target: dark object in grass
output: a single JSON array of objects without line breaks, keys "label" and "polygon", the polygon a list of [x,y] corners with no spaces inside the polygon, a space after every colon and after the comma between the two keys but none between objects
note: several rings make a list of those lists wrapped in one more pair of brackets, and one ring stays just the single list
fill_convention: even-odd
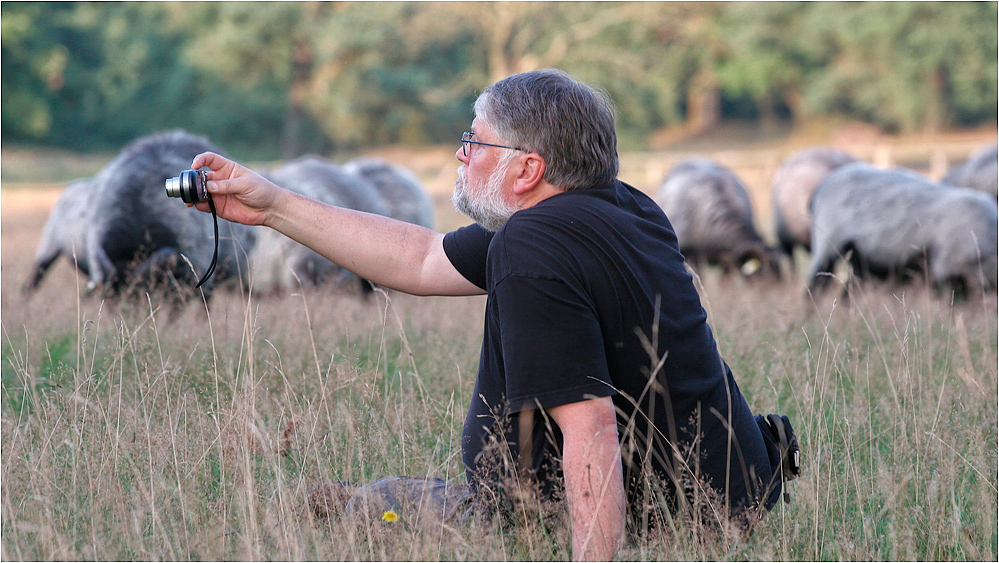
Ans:
[{"label": "dark object in grass", "polygon": [[355,484],[344,481],[333,481],[320,484],[312,489],[307,494],[307,505],[316,519],[327,520],[342,514],[357,488]]}]

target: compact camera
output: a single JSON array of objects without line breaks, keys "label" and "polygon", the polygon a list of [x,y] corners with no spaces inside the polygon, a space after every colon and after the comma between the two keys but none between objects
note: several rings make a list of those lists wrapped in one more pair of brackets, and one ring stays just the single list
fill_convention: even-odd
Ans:
[{"label": "compact camera", "polygon": [[168,197],[177,197],[182,199],[186,203],[196,203],[209,200],[210,195],[207,189],[207,173],[202,170],[184,170],[178,177],[168,178],[165,183],[166,192]]}]

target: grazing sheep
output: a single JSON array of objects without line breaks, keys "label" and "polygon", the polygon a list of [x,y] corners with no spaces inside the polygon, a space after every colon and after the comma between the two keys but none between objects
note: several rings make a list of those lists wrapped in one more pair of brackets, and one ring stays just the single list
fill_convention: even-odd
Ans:
[{"label": "grazing sheep", "polygon": [[92,204],[96,190],[94,178],[76,180],[67,185],[54,206],[44,227],[41,241],[37,250],[31,275],[24,286],[24,292],[32,292],[39,286],[47,271],[58,257],[63,254],[76,265],[81,272],[88,274],[87,252],[85,247],[86,233],[93,210]]},{"label": "grazing sheep", "polygon": [[797,151],[784,160],[775,174],[772,186],[772,194],[776,232],[779,247],[788,258],[793,261],[794,249],[800,247],[807,251],[811,251],[811,219],[809,209],[809,202],[816,188],[830,172],[843,165],[856,161],[854,157],[840,150],[826,147],[813,147]]},{"label": "grazing sheep", "polygon": [[387,207],[387,215],[398,220],[430,228],[434,227],[434,213],[432,200],[421,184],[418,178],[407,169],[381,160],[369,158],[357,158],[344,165],[345,170],[359,175],[371,182]]},{"label": "grazing sheep", "polygon": [[951,169],[940,182],[952,186],[971,188],[990,194],[994,198],[999,198],[999,145],[986,145],[975,151],[967,161]]},{"label": "grazing sheep", "polygon": [[815,192],[812,202],[812,264],[809,276],[812,291],[818,293],[825,289],[836,261],[848,257],[854,274],[859,278],[870,277],[898,282],[925,276],[937,289],[950,285],[963,295],[974,294],[997,286],[997,244],[999,217],[995,200],[978,191],[936,184],[913,172],[899,169],[882,170],[860,162],[843,166],[831,173]]},{"label": "grazing sheep", "polygon": [[[101,287],[107,296],[133,288],[143,290],[152,289],[164,283],[180,291],[172,297],[183,299],[199,278],[209,268],[215,245],[212,215],[193,212],[179,199],[166,197],[165,180],[188,168],[196,155],[206,151],[221,152],[206,139],[179,130],[144,137],[132,142],[98,174],[93,213],[87,232],[88,265],[91,288]],[[255,232],[253,228],[219,219],[218,263],[215,275],[202,286],[208,296],[214,284],[246,273],[246,255],[253,245]]]},{"label": "grazing sheep", "polygon": [[656,201],[663,208],[675,231],[681,252],[692,266],[697,267],[702,263],[719,266],[727,273],[734,269],[746,276],[779,276],[779,263],[775,251],[766,247],[754,225],[752,208],[747,190],[733,172],[708,160],[694,158],[680,162],[667,175],[657,193]]},{"label": "grazing sheep", "polygon": [[[258,241],[251,259],[254,291],[266,294],[292,290],[301,285],[314,286],[327,282],[354,279],[353,275],[314,251],[272,229],[263,229],[258,234]],[[323,203],[383,215],[387,214],[386,206],[371,184],[365,179],[321,158],[309,156],[294,160],[268,173],[266,177],[277,185]]]}]

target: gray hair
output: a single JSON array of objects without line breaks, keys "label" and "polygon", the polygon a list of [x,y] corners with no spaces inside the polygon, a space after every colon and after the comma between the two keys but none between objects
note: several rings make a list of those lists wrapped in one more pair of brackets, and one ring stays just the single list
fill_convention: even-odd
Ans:
[{"label": "gray hair", "polygon": [[474,107],[475,114],[487,122],[501,139],[512,145],[539,154],[546,163],[544,180],[567,191],[604,184],[616,178],[619,168],[613,104],[606,95],[557,69],[546,69],[513,75],[497,82],[485,89],[476,101]]}]

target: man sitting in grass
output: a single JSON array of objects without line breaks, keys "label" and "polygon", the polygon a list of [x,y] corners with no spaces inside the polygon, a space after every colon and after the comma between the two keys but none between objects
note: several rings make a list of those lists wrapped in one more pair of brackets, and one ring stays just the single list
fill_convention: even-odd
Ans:
[{"label": "man sitting in grass", "polygon": [[468,497],[480,507],[511,507],[532,499],[568,501],[574,559],[610,560],[622,544],[628,520],[642,528],[656,513],[683,505],[710,509],[717,521],[750,524],[777,501],[782,485],[771,437],[755,419],[717,347],[671,226],[661,209],[646,195],[619,180],[614,111],[605,95],[559,71],[545,70],[514,75],[489,86],[474,103],[475,117],[456,154],[460,164],[453,202],[476,223],[444,235],[415,225],[315,202],[280,188],[237,163],[210,152],[194,158],[192,168],[211,168],[209,187],[220,218],[274,228],[360,276],[386,287],[418,295],[488,295],[479,369],[463,430],[462,447],[468,486],[405,478],[389,478],[385,487],[361,487],[355,496],[417,497],[444,517],[460,517]]}]

